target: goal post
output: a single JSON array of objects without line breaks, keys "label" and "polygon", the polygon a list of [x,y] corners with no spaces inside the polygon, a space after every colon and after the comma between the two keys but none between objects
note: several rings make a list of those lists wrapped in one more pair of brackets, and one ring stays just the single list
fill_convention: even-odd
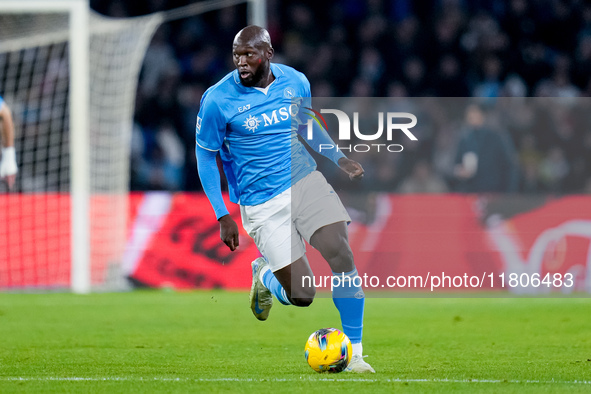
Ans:
[{"label": "goal post", "polygon": [[0,93],[12,110],[16,131],[15,142],[19,167],[16,190],[10,194],[0,185],[0,289],[27,290],[62,289],[67,288],[76,293],[87,293],[93,290],[122,290],[128,285],[120,270],[126,235],[129,175],[129,157],[135,96],[142,62],[152,35],[163,19],[161,14],[121,19],[105,17],[90,11],[88,0],[0,0]]},{"label": "goal post", "polygon": [[248,23],[251,25],[257,25],[266,28],[267,26],[267,13],[266,0],[248,0]]},{"label": "goal post", "polygon": [[71,189],[72,256],[71,275],[71,288],[74,293],[89,293],[91,288],[90,266],[91,262],[90,249],[90,184],[89,103],[89,0],[72,0],[69,17],[70,23],[70,32],[69,36],[70,46],[70,109]]}]

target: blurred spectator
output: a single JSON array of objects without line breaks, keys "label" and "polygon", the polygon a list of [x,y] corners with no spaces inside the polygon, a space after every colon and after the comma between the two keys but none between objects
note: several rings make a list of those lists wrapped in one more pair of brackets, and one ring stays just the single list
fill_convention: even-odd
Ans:
[{"label": "blurred spectator", "polygon": [[554,192],[560,191],[564,181],[570,170],[569,165],[561,148],[556,147],[551,149],[547,156],[542,161],[540,164],[540,179],[547,189]]},{"label": "blurred spectator", "polygon": [[458,138],[457,136],[458,132],[454,129],[452,125],[446,125],[439,129],[436,137],[433,157],[432,161],[435,171],[450,185],[455,184],[455,180],[454,169]]},{"label": "blurred spectator", "polygon": [[181,174],[177,166],[167,159],[163,150],[158,144],[154,144],[147,153],[146,158],[139,163],[137,176],[138,178],[138,190],[179,190],[181,185]]},{"label": "blurred spectator", "polygon": [[484,61],[482,73],[482,80],[475,86],[473,96],[476,97],[486,97],[488,98],[500,96],[501,86],[501,65],[500,60],[496,57],[489,57]]},{"label": "blurred spectator", "polygon": [[415,164],[415,165],[410,176],[404,180],[398,190],[401,193],[444,193],[448,191],[447,185],[445,183],[437,174],[433,172],[428,161],[422,160]]},{"label": "blurred spectator", "polygon": [[[479,134],[474,128],[459,141],[458,128],[450,119],[433,121],[416,151],[408,150],[382,168],[375,157],[369,159],[384,190],[390,191],[426,158],[433,172],[444,178],[453,191],[466,191],[485,187],[468,178],[454,175],[455,156],[479,138],[488,135],[500,155],[497,176],[513,154],[515,167],[507,175],[513,180],[517,161],[521,164],[521,184],[514,181],[492,189],[534,192],[580,192],[584,189],[591,170],[591,143],[584,142],[591,126],[588,116],[591,88],[591,3],[577,0],[438,1],[334,0],[267,0],[269,29],[275,50],[275,61],[287,64],[305,73],[310,80],[313,94],[318,96],[461,97],[490,97],[485,103],[494,111],[505,111],[499,125],[482,127]],[[137,94],[131,186],[145,188],[147,177],[138,178],[146,168],[144,161],[154,157],[161,162],[166,149],[156,141],[163,124],[182,142],[182,180],[173,185],[158,181],[156,186],[198,190],[200,186],[196,174],[194,154],[194,123],[202,92],[232,69],[230,50],[233,37],[246,23],[246,6],[238,5],[164,24],[158,29],[146,53]],[[124,2],[117,0],[89,0],[94,10],[116,17],[135,16],[186,5],[196,0],[152,0],[145,2]],[[521,104],[514,108],[494,108],[500,98],[536,96],[535,105]],[[486,152],[481,152],[477,160],[477,170],[482,171],[486,166]],[[463,157],[456,163],[470,165],[472,156],[464,163]],[[428,115],[422,118],[421,124],[432,122]],[[513,144],[519,148],[519,156],[513,153]],[[557,106],[567,106],[569,110],[555,110]],[[555,103],[551,97],[562,98]]]},{"label": "blurred spectator", "polygon": [[525,134],[521,141],[521,148],[519,156],[522,173],[522,186],[521,190],[527,193],[536,193],[542,191],[542,185],[540,181],[539,170],[539,166],[543,156],[539,151],[535,145],[535,138],[533,134]]},{"label": "blurred spectator", "polygon": [[403,81],[410,96],[420,97],[425,95],[425,89],[427,88],[425,75],[426,71],[424,62],[419,57],[413,57],[404,62],[402,73]]},{"label": "blurred spectator", "polygon": [[162,76],[169,70],[177,67],[177,61],[174,56],[174,51],[169,42],[169,30],[166,24],[156,30],[151,44],[148,48],[145,55],[143,66],[141,88],[144,95],[151,96],[155,95],[157,86]]},{"label": "blurred spectator", "polygon": [[374,89],[373,84],[369,81],[363,78],[359,77],[354,80],[351,87],[350,97],[374,97]]},{"label": "blurred spectator", "polygon": [[501,96],[512,97],[527,97],[527,87],[523,79],[517,74],[513,73],[507,77],[504,82],[501,91]]},{"label": "blurred spectator", "polygon": [[466,97],[469,93],[468,87],[461,69],[460,63],[456,57],[450,54],[442,56],[436,73],[436,77],[431,84],[436,87],[437,95],[441,97]]},{"label": "blurred spectator", "polygon": [[384,64],[382,58],[380,54],[375,48],[370,47],[362,50],[361,56],[358,75],[365,80],[369,82],[374,86],[378,83],[382,77],[384,73]]},{"label": "blurred spectator", "polygon": [[482,107],[472,103],[466,110],[466,127],[460,141],[456,155],[454,174],[459,181],[458,186],[458,191],[474,193],[489,192],[518,192],[518,171],[515,157],[516,153],[509,139],[502,136],[499,131],[491,130],[486,123],[486,115]]}]

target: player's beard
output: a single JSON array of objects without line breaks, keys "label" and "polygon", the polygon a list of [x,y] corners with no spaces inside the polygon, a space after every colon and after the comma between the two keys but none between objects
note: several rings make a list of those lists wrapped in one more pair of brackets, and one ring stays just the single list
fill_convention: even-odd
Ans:
[{"label": "player's beard", "polygon": [[259,67],[252,76],[246,79],[244,79],[239,75],[240,80],[243,85],[247,87],[252,87],[257,85],[262,79],[265,73],[264,67]]}]

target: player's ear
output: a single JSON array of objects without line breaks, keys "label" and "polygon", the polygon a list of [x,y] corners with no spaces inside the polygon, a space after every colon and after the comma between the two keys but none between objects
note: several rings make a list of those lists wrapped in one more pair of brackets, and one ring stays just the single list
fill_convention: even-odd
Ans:
[{"label": "player's ear", "polygon": [[270,60],[274,55],[274,51],[273,47],[269,46],[266,53],[267,59]]}]

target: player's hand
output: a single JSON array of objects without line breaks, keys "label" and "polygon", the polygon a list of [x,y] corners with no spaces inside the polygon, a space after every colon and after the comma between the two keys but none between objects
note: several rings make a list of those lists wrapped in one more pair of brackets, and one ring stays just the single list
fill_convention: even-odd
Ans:
[{"label": "player's hand", "polygon": [[220,226],[220,237],[223,242],[233,251],[237,249],[239,245],[239,231],[236,222],[232,219],[230,215],[226,215],[218,219]]},{"label": "player's hand", "polygon": [[338,160],[338,164],[340,168],[348,174],[351,180],[361,180],[364,174],[364,171],[360,163],[350,159],[343,157]]},{"label": "player's hand", "polygon": [[18,170],[15,154],[14,147],[2,148],[2,157],[0,161],[0,178],[6,181],[10,190],[14,185],[15,181]]}]

